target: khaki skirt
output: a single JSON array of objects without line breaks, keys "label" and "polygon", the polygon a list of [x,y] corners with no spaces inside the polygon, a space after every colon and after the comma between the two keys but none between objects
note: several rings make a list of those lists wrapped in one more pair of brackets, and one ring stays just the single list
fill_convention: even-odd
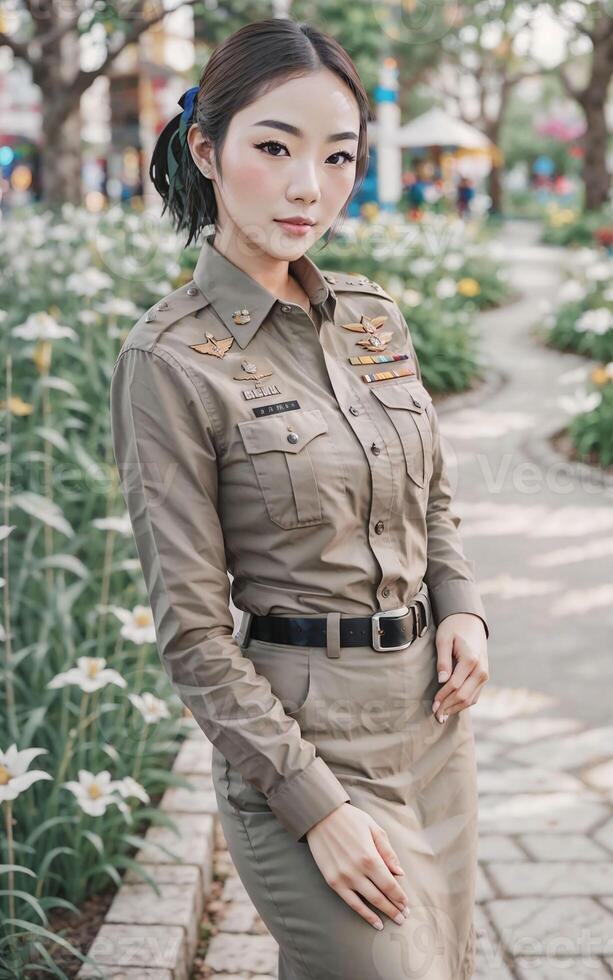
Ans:
[{"label": "khaki skirt", "polygon": [[279,945],[279,980],[468,980],[474,973],[475,935],[473,921],[477,860],[477,779],[473,730],[469,709],[450,715],[444,725],[437,722],[430,708],[439,685],[436,674],[435,626],[430,618],[428,630],[403,651],[378,652],[370,647],[341,647],[339,657],[330,657],[326,648],[290,646],[251,638],[241,648],[259,673],[267,677],[275,694],[350,794],[352,804],[368,812],[387,833],[405,874],[399,879],[409,899],[410,915],[400,926],[365,900],[380,917],[385,927],[379,932],[355,912],[328,885],[315,862],[306,841],[294,841],[266,804],[266,798],[213,748],[213,777],[221,824],[233,863],[259,915]]}]

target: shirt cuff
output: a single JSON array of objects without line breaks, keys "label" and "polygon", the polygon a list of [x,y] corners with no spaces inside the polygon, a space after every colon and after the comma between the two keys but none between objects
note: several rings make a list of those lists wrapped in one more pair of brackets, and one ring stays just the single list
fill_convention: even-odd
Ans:
[{"label": "shirt cuff", "polygon": [[350,801],[350,796],[331,770],[320,756],[315,756],[311,763],[303,770],[286,781],[266,799],[271,810],[296,841],[301,840],[309,829],[343,803]]},{"label": "shirt cuff", "polygon": [[461,579],[444,581],[435,589],[428,589],[435,622],[437,627],[445,617],[455,613],[470,613],[478,616],[483,622],[487,639],[490,634],[483,602],[477,587],[474,582]]}]

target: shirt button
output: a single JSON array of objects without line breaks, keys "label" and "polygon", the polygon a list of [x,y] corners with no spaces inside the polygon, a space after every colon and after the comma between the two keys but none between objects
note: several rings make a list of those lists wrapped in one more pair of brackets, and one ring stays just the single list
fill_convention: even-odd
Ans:
[{"label": "shirt button", "polygon": [[359,415],[359,409],[354,406],[350,406],[349,409],[350,413],[355,416]]},{"label": "shirt button", "polygon": [[391,591],[389,587],[384,587],[382,591],[382,595],[385,597],[389,597]]},{"label": "shirt button", "polygon": [[379,455],[381,451],[380,447],[375,443],[373,442],[370,448],[371,448],[371,452],[375,455]]},{"label": "shirt button", "polygon": [[378,535],[379,534],[383,533],[384,527],[384,522],[382,521],[378,521],[375,526],[375,531]]},{"label": "shirt button", "polygon": [[292,308],[291,306],[287,305],[282,305],[282,307],[281,308],[284,313],[288,313],[291,312]]},{"label": "shirt button", "polygon": [[293,444],[297,443],[299,441],[299,437],[297,433],[293,432],[290,432],[287,437],[287,441]]}]

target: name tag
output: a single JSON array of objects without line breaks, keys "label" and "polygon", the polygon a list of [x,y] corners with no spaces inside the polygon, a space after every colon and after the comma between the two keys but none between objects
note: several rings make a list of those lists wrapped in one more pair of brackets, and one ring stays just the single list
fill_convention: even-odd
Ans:
[{"label": "name tag", "polygon": [[270,404],[265,406],[254,407],[252,410],[255,416],[263,416],[280,412],[284,412],[300,408],[298,400],[290,400]]}]

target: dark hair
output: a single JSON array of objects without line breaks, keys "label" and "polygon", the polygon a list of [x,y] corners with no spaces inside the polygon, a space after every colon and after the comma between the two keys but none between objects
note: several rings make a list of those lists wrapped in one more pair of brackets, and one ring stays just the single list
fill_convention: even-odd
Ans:
[{"label": "dark hair", "polygon": [[[245,25],[217,45],[202,72],[188,127],[195,121],[212,144],[217,170],[221,176],[220,160],[223,145],[232,116],[261,96],[276,83],[313,72],[325,67],[336,73],[354,94],[359,108],[360,124],[356,161],[356,177],[351,194],[326,237],[326,244],[344,218],[351,198],[361,186],[368,168],[367,124],[373,117],[368,97],[352,60],[344,49],[334,38],[315,27],[286,18],[269,18]],[[164,201],[162,216],[168,208],[176,230],[188,229],[187,245],[198,237],[203,227],[217,223],[217,207],[212,183],[196,166],[187,143],[185,121],[180,133],[181,112],[167,123],[156,141],[149,170],[151,180]]]}]

